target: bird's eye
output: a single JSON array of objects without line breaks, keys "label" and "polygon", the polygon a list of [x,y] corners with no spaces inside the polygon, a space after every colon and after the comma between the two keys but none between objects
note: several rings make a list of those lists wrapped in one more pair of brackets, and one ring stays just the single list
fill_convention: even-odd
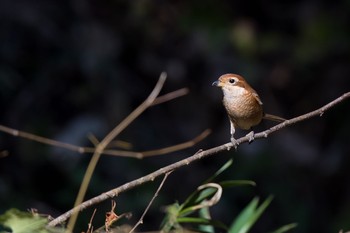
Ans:
[{"label": "bird's eye", "polygon": [[232,78],[230,78],[229,81],[231,84],[234,84],[236,80]]}]

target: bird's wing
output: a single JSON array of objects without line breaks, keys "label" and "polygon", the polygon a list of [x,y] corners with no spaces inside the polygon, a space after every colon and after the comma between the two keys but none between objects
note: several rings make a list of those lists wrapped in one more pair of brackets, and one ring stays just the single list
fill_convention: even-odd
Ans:
[{"label": "bird's wing", "polygon": [[264,105],[263,104],[260,98],[256,92],[254,92],[253,95],[254,97],[260,105]]}]

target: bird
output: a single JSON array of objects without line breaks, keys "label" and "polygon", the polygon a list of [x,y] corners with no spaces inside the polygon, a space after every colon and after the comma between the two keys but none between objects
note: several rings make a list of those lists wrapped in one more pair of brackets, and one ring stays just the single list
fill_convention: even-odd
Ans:
[{"label": "bird", "polygon": [[[286,120],[284,118],[270,114],[266,114],[263,109],[263,104],[259,96],[256,91],[252,88],[242,76],[235,74],[228,73],[220,76],[218,80],[212,83],[212,86],[220,87],[223,92],[223,104],[227,112],[230,122],[230,127],[231,141],[233,145],[236,149],[239,144],[234,137],[235,130],[238,128],[245,130],[251,130],[253,126],[257,125],[264,119],[273,121],[278,122],[282,122]],[[249,143],[254,140],[254,131],[252,131],[245,136],[249,136]]]}]

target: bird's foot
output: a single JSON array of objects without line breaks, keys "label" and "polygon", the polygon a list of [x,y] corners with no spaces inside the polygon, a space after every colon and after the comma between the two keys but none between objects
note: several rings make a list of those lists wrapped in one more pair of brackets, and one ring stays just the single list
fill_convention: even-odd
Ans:
[{"label": "bird's foot", "polygon": [[248,137],[249,139],[248,143],[249,141],[249,144],[254,141],[255,138],[254,137],[255,134],[254,131],[252,131],[245,136]]},{"label": "bird's foot", "polygon": [[239,144],[237,140],[233,137],[231,137],[231,140],[232,144],[235,149],[236,151]]}]

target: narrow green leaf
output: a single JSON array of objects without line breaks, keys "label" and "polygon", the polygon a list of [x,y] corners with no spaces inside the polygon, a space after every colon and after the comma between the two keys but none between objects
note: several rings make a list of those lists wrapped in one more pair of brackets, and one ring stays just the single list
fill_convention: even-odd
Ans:
[{"label": "narrow green leaf", "polygon": [[[203,195],[202,193],[197,190],[191,194],[183,203],[181,206],[181,209],[185,209],[187,210],[181,213],[184,214],[189,214],[188,211],[191,210],[186,208],[192,206],[199,204],[198,203],[207,197],[203,198],[204,197],[199,195]],[[216,173],[204,182],[202,183],[205,184],[211,182],[211,181],[227,169],[233,164],[233,159],[231,159],[226,162],[225,163],[219,170],[215,172]],[[215,192],[215,189],[213,189],[212,194]]]},{"label": "narrow green leaf", "polygon": [[254,198],[248,205],[241,213],[233,223],[229,229],[229,233],[244,233],[248,232],[268,206],[271,202],[273,198],[274,197],[270,196],[257,208],[258,202],[258,198]]},{"label": "narrow green leaf", "polygon": [[182,208],[179,213],[180,216],[185,216],[191,213],[195,210],[198,210],[195,208],[194,210],[193,207],[199,205],[203,200],[208,199],[209,199],[216,193],[217,189],[209,187],[201,190],[196,190],[195,195],[192,196],[191,201],[186,202],[186,205],[183,205],[181,206]]},{"label": "narrow green leaf", "polygon": [[254,181],[248,180],[227,180],[225,181],[221,181],[219,184],[224,188],[239,186],[242,186],[247,185],[256,186],[256,183]]},{"label": "narrow green leaf", "polygon": [[[210,212],[208,207],[204,207],[206,208],[201,208],[199,211],[199,217],[205,219],[211,220]],[[199,225],[199,230],[204,232],[213,233],[215,232],[214,227],[211,225]]]},{"label": "narrow green leaf", "polygon": [[210,212],[208,207],[206,207],[199,210],[199,215],[201,218],[210,219],[211,219]]},{"label": "narrow green leaf", "polygon": [[297,227],[298,224],[296,223],[290,223],[292,224],[288,224],[281,227],[270,233],[283,233],[288,231],[292,229]]},{"label": "narrow green leaf", "polygon": [[247,231],[244,232],[248,232],[248,231],[254,224],[259,218],[269,205],[271,202],[273,198],[273,196],[269,196],[258,208],[250,221],[249,223],[248,221],[247,227]]},{"label": "narrow green leaf", "polygon": [[[207,195],[211,193],[206,193],[209,191],[205,191],[207,192],[203,194],[203,190],[195,190],[185,201],[180,207],[181,213],[182,214],[187,214],[188,210],[190,210],[189,208],[195,205],[197,205],[201,202],[198,200],[203,200],[203,195]],[[214,193],[215,191],[215,189],[211,189],[213,190],[210,192]],[[205,188],[204,190],[206,190]]]},{"label": "narrow green leaf", "polygon": [[196,198],[196,203],[199,203],[206,199],[210,198],[213,195],[217,192],[217,189],[212,187],[206,187],[206,188],[199,190],[198,189],[199,195],[197,199]]},{"label": "narrow green leaf", "polygon": [[210,220],[202,218],[196,217],[179,217],[178,220],[178,222],[185,223],[189,223],[204,224],[209,224]]},{"label": "narrow green leaf", "polygon": [[178,222],[181,223],[190,223],[194,224],[209,225],[223,229],[227,230],[227,226],[221,222],[219,221],[208,219],[201,218],[195,217],[180,217],[182,218],[178,218]]},{"label": "narrow green leaf", "polygon": [[230,167],[233,163],[233,159],[231,159],[227,161],[219,170],[214,173],[214,175],[209,178],[204,182],[203,181],[204,185],[206,183],[212,182],[213,178],[214,179],[223,172]]},{"label": "narrow green leaf", "polygon": [[256,208],[258,204],[259,199],[256,196],[241,212],[233,222],[229,228],[229,233],[239,233],[240,231],[243,227],[247,223],[254,213]]}]

